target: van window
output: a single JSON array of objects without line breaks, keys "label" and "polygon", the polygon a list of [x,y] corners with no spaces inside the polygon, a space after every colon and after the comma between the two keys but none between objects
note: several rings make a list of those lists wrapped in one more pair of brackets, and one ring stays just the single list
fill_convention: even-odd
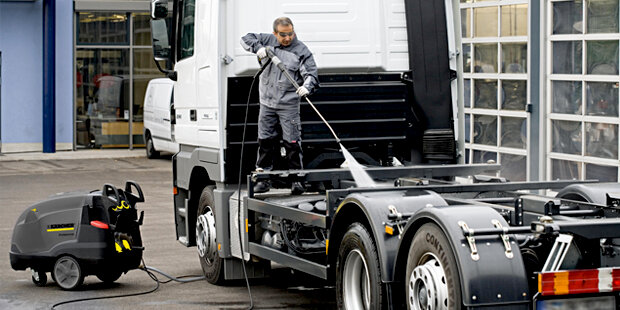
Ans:
[{"label": "van window", "polygon": [[183,2],[183,8],[181,22],[181,32],[180,57],[179,59],[183,59],[192,56],[194,53],[194,35],[195,13],[195,0],[187,0]]}]

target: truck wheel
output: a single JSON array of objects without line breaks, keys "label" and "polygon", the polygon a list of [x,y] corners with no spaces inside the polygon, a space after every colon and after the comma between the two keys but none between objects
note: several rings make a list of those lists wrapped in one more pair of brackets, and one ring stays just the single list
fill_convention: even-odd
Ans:
[{"label": "truck wheel", "polygon": [[147,158],[152,159],[158,158],[160,154],[159,153],[159,152],[155,150],[153,141],[150,133],[148,131],[145,135],[145,140],[146,146],[145,144],[146,154]]},{"label": "truck wheel", "polygon": [[82,272],[82,269],[77,261],[73,257],[69,256],[61,256],[56,262],[52,271],[57,284],[64,290],[72,290],[80,286],[84,280],[84,276]]},{"label": "truck wheel", "polygon": [[343,238],[339,251],[336,266],[336,280],[338,309],[381,309],[385,306],[383,300],[385,295],[381,281],[378,256],[375,244],[366,228],[359,223],[353,223],[348,229]]},{"label": "truck wheel", "polygon": [[215,284],[223,282],[224,278],[223,268],[224,264],[218,253],[215,222],[216,216],[214,204],[213,186],[207,186],[203,191],[200,198],[197,212],[196,233],[196,242],[200,261],[203,272],[208,282]]},{"label": "truck wheel", "polygon": [[96,274],[96,277],[101,281],[107,284],[113,283],[114,282],[119,279],[123,272],[119,271],[106,271]]},{"label": "truck wheel", "polygon": [[47,281],[47,276],[45,272],[38,271],[36,270],[32,270],[32,280],[35,285],[39,287],[42,287],[46,285]]},{"label": "truck wheel", "polygon": [[409,249],[406,276],[406,287],[407,309],[423,310],[430,309],[438,310],[457,309],[461,308],[461,292],[456,260],[455,260],[452,247],[442,230],[435,224],[429,223],[423,225],[416,233]]}]

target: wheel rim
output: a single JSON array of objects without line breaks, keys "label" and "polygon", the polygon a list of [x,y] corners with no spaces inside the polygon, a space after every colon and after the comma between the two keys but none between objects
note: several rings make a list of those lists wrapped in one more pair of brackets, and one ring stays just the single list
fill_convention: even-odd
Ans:
[{"label": "wheel rim", "polygon": [[420,260],[417,267],[412,271],[408,285],[408,301],[410,309],[423,310],[444,310],[449,309],[448,300],[448,289],[445,272],[440,262],[434,254],[430,253],[425,253]]},{"label": "wheel rim", "polygon": [[198,217],[197,221],[196,230],[196,238],[197,248],[199,255],[205,259],[207,263],[212,264],[217,255],[216,237],[215,220],[212,210],[208,207],[206,212]]},{"label": "wheel rim", "polygon": [[70,288],[74,286],[78,283],[80,276],[80,270],[77,262],[71,259],[67,258],[61,258],[56,264],[54,268],[55,279],[58,284],[62,287],[66,288]]},{"label": "wheel rim", "polygon": [[370,289],[371,287],[367,264],[362,254],[359,250],[356,249],[348,253],[344,266],[343,279],[343,293],[345,309],[370,309]]}]

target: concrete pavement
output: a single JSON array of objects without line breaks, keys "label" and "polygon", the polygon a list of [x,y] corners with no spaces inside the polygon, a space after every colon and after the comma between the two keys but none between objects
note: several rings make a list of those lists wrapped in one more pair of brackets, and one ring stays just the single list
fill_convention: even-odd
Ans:
[{"label": "concrete pavement", "polygon": [[71,151],[60,151],[53,153],[32,152],[14,153],[0,153],[0,162],[13,161],[49,160],[87,159],[104,159],[125,158],[146,157],[145,150],[142,148],[138,148],[133,150],[125,149],[94,149]]}]

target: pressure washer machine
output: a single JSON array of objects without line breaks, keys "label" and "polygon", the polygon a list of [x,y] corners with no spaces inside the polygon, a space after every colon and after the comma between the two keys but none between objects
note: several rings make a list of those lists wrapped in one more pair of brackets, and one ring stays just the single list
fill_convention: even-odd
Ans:
[{"label": "pressure washer machine", "polygon": [[144,210],[138,215],[136,204],[144,201],[144,195],[139,185],[133,181],[127,181],[124,190],[118,189],[113,185],[105,184],[101,190],[74,192],[57,194],[44,201],[32,205],[20,215],[13,231],[10,253],[11,266],[15,270],[31,269],[33,282],[38,286],[46,286],[47,279],[46,272],[50,272],[53,280],[63,289],[70,290],[78,288],[83,282],[85,276],[96,275],[101,281],[109,283],[116,281],[122,274],[140,266],[144,249],[139,228],[143,224]]}]

